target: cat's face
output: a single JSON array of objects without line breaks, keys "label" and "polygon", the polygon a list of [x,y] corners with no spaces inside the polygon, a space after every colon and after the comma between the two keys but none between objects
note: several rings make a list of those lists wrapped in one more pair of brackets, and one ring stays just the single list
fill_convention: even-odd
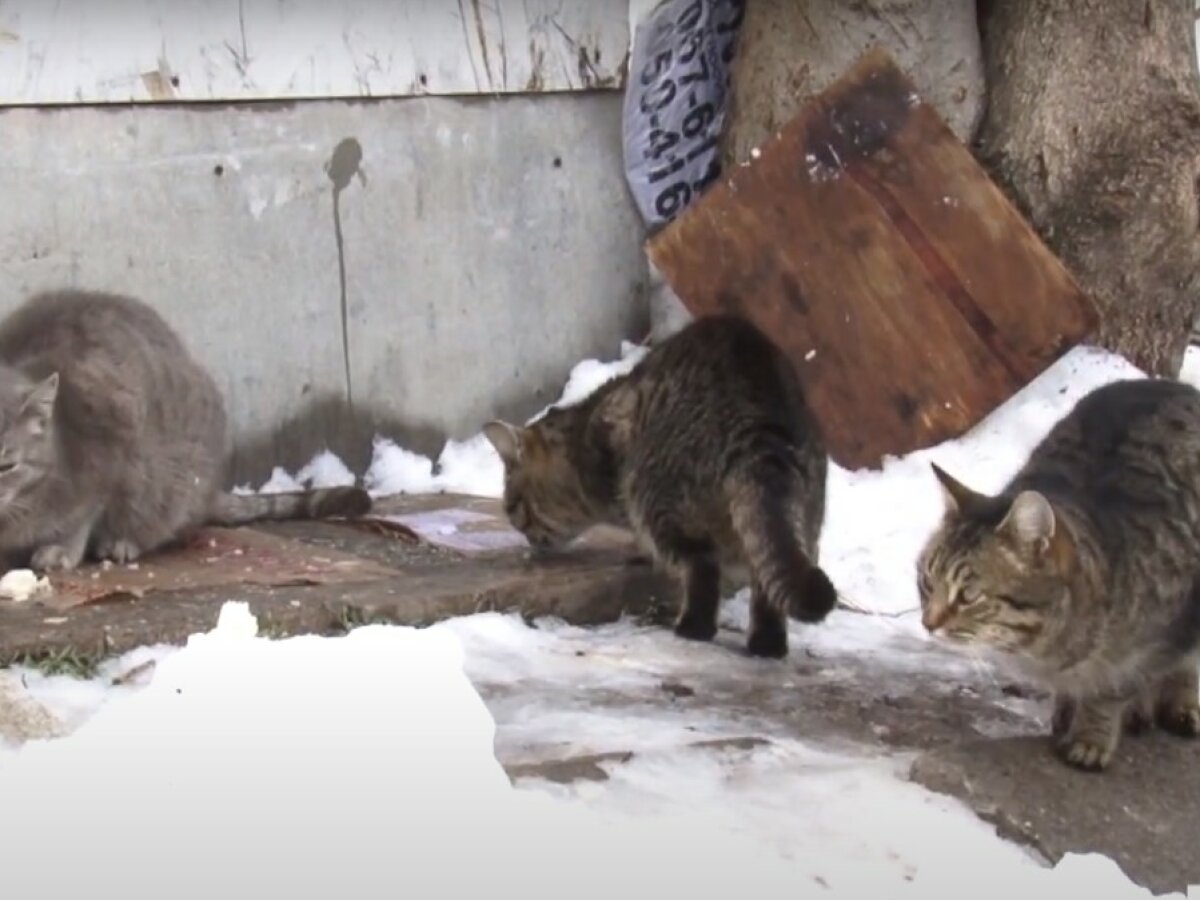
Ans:
[{"label": "cat's face", "polygon": [[509,521],[533,547],[544,550],[561,547],[579,535],[594,522],[583,495],[578,472],[570,460],[567,448],[566,421],[567,411],[552,411],[536,423],[524,428],[501,422],[489,422],[483,431],[505,464],[504,508]]},{"label": "cat's face", "polygon": [[1043,641],[1067,612],[1070,594],[1068,580],[1073,552],[1069,536],[1059,527],[1052,507],[1043,495],[1027,490],[1010,502],[974,493],[935,467],[945,493],[947,515],[918,558],[917,577],[924,626],[933,634],[958,642],[984,645],[1007,652],[1039,656],[1046,648]]},{"label": "cat's face", "polygon": [[44,478],[52,462],[51,423],[58,387],[58,378],[55,374],[40,382],[32,383],[12,371],[2,371],[0,375],[0,511],[14,503],[21,494]]}]

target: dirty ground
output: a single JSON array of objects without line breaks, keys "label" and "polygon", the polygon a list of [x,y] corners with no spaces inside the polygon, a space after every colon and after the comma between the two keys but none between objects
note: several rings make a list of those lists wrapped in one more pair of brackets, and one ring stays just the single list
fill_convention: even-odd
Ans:
[{"label": "dirty ground", "polygon": [[[1069,851],[1098,851],[1115,859],[1132,879],[1156,891],[1179,890],[1200,879],[1193,837],[1200,832],[1200,746],[1158,734],[1127,739],[1111,772],[1098,776],[1070,771],[1054,759],[1044,738],[1047,698],[1029,685],[926,641],[910,616],[877,616],[839,609],[821,628],[793,629],[793,654],[782,664],[744,657],[745,602],[726,603],[722,632],[713,646],[679,642],[661,626],[669,620],[673,591],[616,533],[598,534],[579,552],[535,565],[500,519],[495,501],[441,495],[390,499],[381,503],[384,524],[289,523],[258,528],[222,561],[206,563],[218,546],[198,547],[193,564],[227,567],[232,574],[207,576],[200,588],[170,584],[170,563],[147,561],[131,572],[88,570],[83,578],[111,587],[81,601],[78,592],[55,608],[34,603],[0,603],[0,657],[9,662],[33,662],[58,655],[92,660],[151,644],[175,644],[214,625],[222,601],[245,600],[270,635],[333,634],[374,620],[421,625],[477,612],[515,612],[483,628],[461,629],[470,674],[497,723],[496,753],[512,777],[567,784],[608,780],[632,761],[672,746],[715,755],[795,740],[850,756],[883,756],[897,760],[923,786],[961,799],[1003,835],[1054,861]],[[8,683],[0,685],[0,734],[13,740],[57,730]],[[523,644],[505,641],[517,629],[553,637],[561,658],[551,670],[523,670]],[[272,547],[271,562],[247,572],[243,561],[252,547]],[[582,726],[592,716],[628,723],[625,731],[598,732]],[[530,697],[536,697],[537,721],[530,721]]]}]

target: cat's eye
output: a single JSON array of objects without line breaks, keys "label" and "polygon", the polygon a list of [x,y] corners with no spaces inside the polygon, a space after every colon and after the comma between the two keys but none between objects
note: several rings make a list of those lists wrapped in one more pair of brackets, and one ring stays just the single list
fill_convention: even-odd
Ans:
[{"label": "cat's eye", "polygon": [[4,475],[14,470],[17,464],[13,461],[5,460],[0,460],[0,475]]},{"label": "cat's eye", "polygon": [[977,586],[970,584],[962,587],[959,591],[956,598],[956,602],[962,605],[971,605],[976,603],[983,599],[985,595]]},{"label": "cat's eye", "polygon": [[1017,610],[1028,610],[1033,608],[1037,605],[1007,594],[997,594],[997,600],[1006,604]]}]

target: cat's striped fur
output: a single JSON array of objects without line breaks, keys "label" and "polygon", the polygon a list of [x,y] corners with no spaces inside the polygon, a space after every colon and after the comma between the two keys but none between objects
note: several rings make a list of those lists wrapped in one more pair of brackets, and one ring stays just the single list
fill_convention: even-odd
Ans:
[{"label": "cat's striped fur", "polygon": [[653,348],[629,374],[612,379],[578,405],[553,410],[527,428],[493,421],[484,430],[506,463],[505,508],[512,523],[535,546],[559,545],[599,522],[631,527],[656,558],[679,575],[685,594],[675,632],[690,639],[709,640],[716,634],[721,566],[748,568],[752,590],[752,621],[747,647],[752,654],[771,657],[787,655],[787,615],[808,622],[820,621],[836,603],[835,589],[817,563],[817,546],[823,518],[827,462],[823,444],[787,358],[761,332],[739,317],[717,316],[698,319]]},{"label": "cat's striped fur", "polygon": [[1155,721],[1172,732],[1192,737],[1200,733],[1197,669],[1200,641],[1200,391],[1173,381],[1138,380],[1113,383],[1088,394],[1039,444],[1024,467],[996,497],[978,494],[935,467],[947,500],[947,516],[920,557],[917,574],[925,625],[931,632],[1013,653],[1054,689],[1058,699],[1054,725],[1060,751],[1068,763],[1085,768],[1105,768],[1117,748],[1123,724]]}]

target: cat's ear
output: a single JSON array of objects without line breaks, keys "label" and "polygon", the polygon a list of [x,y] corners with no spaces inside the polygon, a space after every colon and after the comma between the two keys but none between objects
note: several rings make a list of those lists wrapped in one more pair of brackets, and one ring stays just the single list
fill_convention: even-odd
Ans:
[{"label": "cat's ear", "polygon": [[520,463],[522,447],[521,429],[506,422],[495,420],[487,423],[483,429],[483,433],[496,450],[507,468]]},{"label": "cat's ear", "polygon": [[1026,490],[1017,495],[1005,517],[997,527],[997,531],[1008,536],[1020,545],[1035,549],[1039,554],[1044,552],[1050,545],[1056,533],[1056,518],[1053,508],[1045,496],[1036,491]]},{"label": "cat's ear", "polygon": [[955,479],[936,464],[931,462],[931,467],[943,490],[943,496],[947,513],[957,513],[977,502],[982,496],[973,491]]},{"label": "cat's ear", "polygon": [[38,432],[42,431],[51,418],[58,392],[59,378],[58,373],[52,373],[49,377],[34,385],[27,394],[22,404],[21,411],[21,416]]}]

